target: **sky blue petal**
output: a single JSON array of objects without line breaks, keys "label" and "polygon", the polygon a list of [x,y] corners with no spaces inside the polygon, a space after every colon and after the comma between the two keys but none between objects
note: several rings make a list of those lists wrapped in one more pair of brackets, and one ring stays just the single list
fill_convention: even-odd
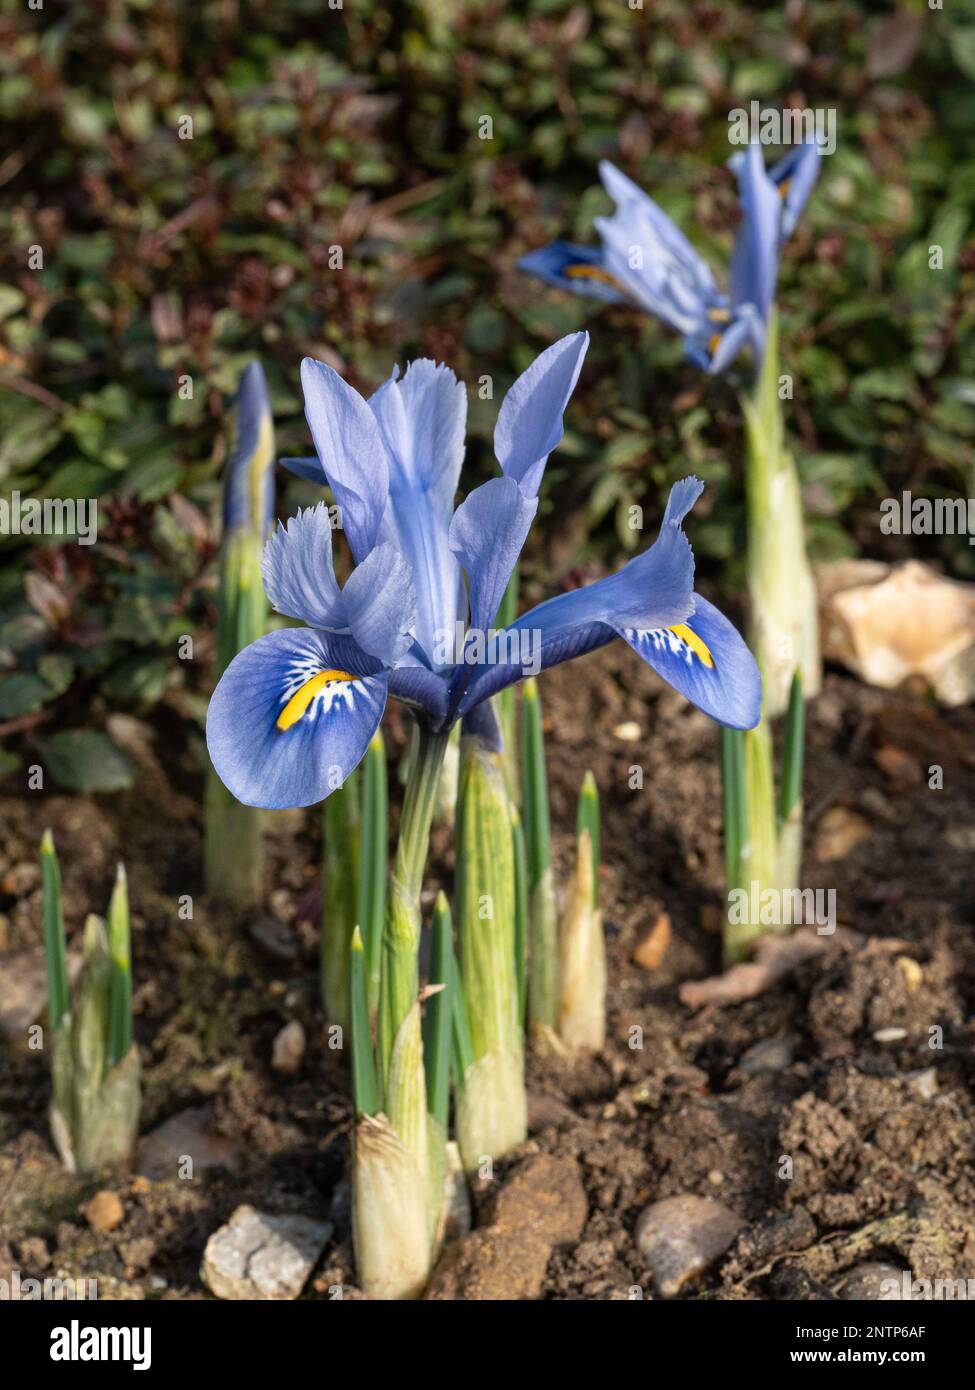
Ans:
[{"label": "sky blue petal", "polygon": [[723,329],[710,332],[707,337],[701,336],[685,340],[685,352],[688,359],[701,369],[713,375],[721,374],[732,364],[746,345],[752,346],[757,359],[761,359],[766,335],[765,326],[753,305],[747,304],[738,308],[732,321]]},{"label": "sky blue petal", "polygon": [[365,652],[391,667],[411,648],[416,617],[416,595],[409,565],[392,545],[380,544],[352,572],[342,592],[347,625],[354,639]]},{"label": "sky blue petal", "polygon": [[300,620],[314,627],[340,629],[347,626],[345,607],[333,569],[331,528],[327,504],[323,502],[312,508],[300,510],[284,524],[277,527],[265,544],[261,567],[266,592],[272,607],[280,614]]},{"label": "sky blue petal", "polygon": [[[265,375],[261,363],[255,360],[250,363],[242,376],[234,404],[235,442],[226,470],[223,523],[225,532],[241,527],[256,526],[259,534],[266,535],[273,522],[274,498],[273,462],[274,454],[274,436],[270,402]],[[256,498],[257,516],[252,515]]]},{"label": "sky blue petal", "polygon": [[776,289],[781,208],[778,191],[766,171],[761,145],[754,141],[743,151],[734,168],[738,178],[742,220],[733,252],[730,277],[733,304],[737,306],[749,303],[754,305],[763,321],[767,320]]},{"label": "sky blue petal", "polygon": [[796,147],[770,169],[769,176],[779,192],[782,203],[780,240],[785,241],[791,236],[819,175],[822,155],[817,142],[809,142]]},{"label": "sky blue petal", "polygon": [[562,241],[556,241],[524,255],[517,263],[520,270],[533,274],[552,285],[580,295],[612,303],[625,302],[625,297],[608,275],[604,262],[604,255],[601,249],[576,245]]},{"label": "sky blue petal", "polygon": [[484,631],[492,625],[505,590],[537,510],[537,496],[526,497],[513,477],[493,478],[470,493],[454,514],[450,529],[451,548],[468,574],[470,583],[470,626]]},{"label": "sky blue petal", "polygon": [[495,452],[504,474],[516,480],[527,497],[536,497],[549,454],[558,446],[563,436],[563,413],[576,384],[589,343],[589,333],[581,332],[563,337],[541,353],[517,379],[507,393],[501,405],[494,435]]},{"label": "sky blue petal", "polygon": [[611,218],[595,218],[594,223],[603,241],[606,269],[636,302],[686,336],[698,332],[710,308],[724,303],[708,265],[665,213],[646,194],[611,165],[604,164],[599,167],[605,186],[618,205]]},{"label": "sky blue petal", "polygon": [[379,426],[389,460],[389,496],[381,527],[381,538],[397,546],[412,570],[416,596],[415,636],[432,665],[437,633],[453,629],[461,587],[459,567],[448,543],[448,533],[464,450],[467,399],[465,388],[448,368],[426,359],[410,363],[401,381],[395,375],[372,396],[369,405]]},{"label": "sky blue petal", "polygon": [[761,678],[753,656],[737,630],[714,606],[697,595],[695,612],[674,630],[670,625],[649,631],[625,628],[619,633],[635,651],[678,691],[719,723],[737,729],[753,728],[758,721],[762,697]]},{"label": "sky blue petal", "polygon": [[[207,719],[207,742],[213,765],[226,786],[242,803],[269,808],[305,806],[321,801],[340,785],[360,761],[380,721],[386,700],[387,680],[378,663],[360,652],[353,641],[305,629],[285,629],[266,635],[240,652],[229,665],[211,698]],[[346,671],[357,679],[328,684],[309,703],[303,715],[283,731],[278,725],[279,716],[297,691],[317,675],[328,670]]]},{"label": "sky blue petal", "polygon": [[379,428],[372,412],[361,396],[330,367],[307,357],[300,366],[307,418],[319,458],[341,512],[343,526],[355,559],[362,560],[375,545],[389,493],[389,467]]},{"label": "sky blue petal", "polygon": [[537,669],[546,669],[603,645],[624,628],[648,630],[683,622],[694,609],[693,579],[694,565],[692,550],[681,528],[681,522],[704,488],[697,478],[685,478],[672,488],[659,536],[652,545],[615,574],[590,585],[557,596],[533,608],[507,630],[506,637],[521,644],[510,660],[476,667],[457,704],[458,713],[465,714],[481,700]]},{"label": "sky blue petal", "polygon": [[666,252],[667,256],[687,268],[693,281],[704,287],[713,286],[713,277],[709,266],[697,252],[690,241],[673,221],[646,192],[608,161],[604,160],[599,163],[599,172],[604,188],[619,208],[633,208],[653,229],[655,242]]}]

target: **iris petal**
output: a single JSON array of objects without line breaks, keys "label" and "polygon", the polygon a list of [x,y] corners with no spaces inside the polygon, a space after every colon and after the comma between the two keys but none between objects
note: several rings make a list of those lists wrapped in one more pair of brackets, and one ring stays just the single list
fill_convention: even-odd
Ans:
[{"label": "iris petal", "polygon": [[333,569],[331,528],[328,507],[324,502],[313,508],[301,509],[273,532],[265,545],[261,568],[268,599],[278,613],[300,620],[314,627],[339,629],[347,626],[345,607]]},{"label": "iris petal", "polygon": [[300,366],[307,418],[322,467],[341,511],[342,523],[355,559],[362,560],[374,546],[389,493],[389,467],[379,428],[372,412],[362,397],[329,366],[306,357]]},{"label": "iris petal", "polygon": [[516,480],[525,496],[531,498],[537,495],[548,456],[562,441],[564,411],[576,384],[589,343],[589,333],[581,332],[565,336],[540,354],[518,378],[506,394],[500,409],[494,435],[495,452],[504,474]]},{"label": "iris petal", "polygon": [[392,666],[409,650],[413,641],[412,633],[416,618],[416,597],[411,571],[403,557],[390,544],[380,544],[352,572],[342,592],[348,626],[354,639],[365,652],[381,660],[385,666]]},{"label": "iris petal", "polygon": [[697,595],[694,613],[681,624],[646,630],[623,628],[619,633],[636,652],[679,692],[719,723],[737,729],[753,728],[758,721],[762,696],[761,680],[755,659],[737,630],[714,606]]},{"label": "iris petal", "polygon": [[811,141],[796,147],[769,170],[769,176],[779,192],[782,203],[780,238],[783,242],[790,237],[818,178],[822,156],[818,143]]},{"label": "iris petal", "polygon": [[526,254],[517,263],[520,270],[536,275],[548,284],[584,296],[612,303],[625,302],[625,297],[605,266],[605,258],[601,249],[576,245],[562,241],[556,241]]},{"label": "iris petal", "polygon": [[492,624],[537,509],[537,496],[526,497],[513,476],[493,479],[472,491],[454,514],[450,529],[450,546],[467,573],[470,581],[470,626],[483,631]]},{"label": "iris petal", "polygon": [[694,611],[693,582],[694,566],[692,550],[681,528],[682,520],[704,487],[696,478],[686,478],[672,488],[658,539],[644,552],[632,560],[617,573],[595,583],[548,600],[521,617],[507,632],[513,659],[478,667],[458,705],[461,715],[497,691],[523,678],[532,669],[546,669],[603,645],[625,628],[648,630],[682,622]]},{"label": "iris petal", "polygon": [[207,719],[207,744],[214,767],[229,790],[244,804],[274,809],[316,804],[338,788],[361,759],[382,717],[388,682],[378,663],[364,654],[352,640],[303,629],[286,629],[263,636],[239,653],[225,671],[211,699]]},{"label": "iris petal", "polygon": [[733,251],[730,276],[733,302],[736,307],[748,303],[755,306],[764,323],[767,319],[774,295],[778,268],[778,255],[781,209],[779,195],[765,168],[762,147],[757,143],[750,143],[735,168],[739,183],[739,194],[742,210],[742,221]]},{"label": "iris petal", "polygon": [[411,363],[401,381],[393,376],[368,402],[377,422],[389,460],[389,496],[382,522],[381,537],[401,550],[412,572],[416,595],[416,639],[431,665],[438,634],[453,630],[461,588],[459,566],[449,547],[448,532],[463,454],[466,417],[466,390],[448,368],[425,359]]}]

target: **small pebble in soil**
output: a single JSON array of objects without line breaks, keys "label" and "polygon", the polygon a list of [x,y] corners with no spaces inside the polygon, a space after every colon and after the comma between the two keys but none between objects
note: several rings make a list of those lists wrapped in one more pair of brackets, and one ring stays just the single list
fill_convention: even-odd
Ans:
[{"label": "small pebble in soil", "polygon": [[110,1231],[119,1225],[124,1218],[124,1207],[118,1195],[110,1190],[103,1190],[96,1193],[81,1210],[92,1230],[100,1233]]},{"label": "small pebble in soil", "polygon": [[795,1049],[796,1037],[790,1034],[780,1034],[773,1037],[761,1040],[748,1049],[741,1057],[737,1068],[746,1076],[755,1076],[765,1073],[778,1073],[787,1069],[792,1063]]},{"label": "small pebble in soil", "polygon": [[228,1223],[217,1230],[208,1239],[201,1268],[201,1279],[217,1297],[229,1300],[289,1300],[298,1298],[333,1229],[331,1223],[299,1215],[269,1215],[244,1204],[234,1211]]},{"label": "small pebble in soil", "polygon": [[672,934],[671,920],[667,912],[660,912],[652,925],[634,949],[632,955],[633,962],[646,970],[655,970],[660,966],[670,945]]},{"label": "small pebble in soil", "polygon": [[683,1194],[653,1203],[641,1213],[636,1226],[636,1244],[651,1272],[656,1290],[664,1298],[674,1298],[687,1283],[716,1263],[733,1242],[743,1224],[740,1218],[727,1207],[713,1199]]},{"label": "small pebble in soil", "polygon": [[893,1026],[876,1030],[873,1034],[874,1041],[882,1044],[899,1042],[904,1040],[909,1036],[906,1028]]},{"label": "small pebble in soil", "polygon": [[250,925],[249,932],[250,936],[269,958],[284,962],[292,962],[297,959],[298,951],[294,935],[290,928],[273,917],[262,917]]},{"label": "small pebble in soil", "polygon": [[636,721],[624,721],[614,727],[612,731],[614,736],[622,741],[631,743],[639,741],[642,736],[641,726]]},{"label": "small pebble in soil", "polygon": [[937,1093],[939,1088],[936,1068],[930,1067],[925,1069],[908,1073],[905,1079],[913,1091],[923,1100],[932,1100]]},{"label": "small pebble in soil", "polygon": [[872,834],[871,826],[865,818],[841,806],[834,806],[821,819],[815,841],[814,856],[817,862],[823,863],[845,858]]},{"label": "small pebble in soil", "polygon": [[895,965],[901,974],[908,992],[913,993],[919,990],[924,980],[924,974],[922,966],[914,958],[907,956],[898,956],[895,960]]},{"label": "small pebble in soil", "polygon": [[304,1028],[299,1020],[291,1020],[276,1035],[273,1042],[271,1064],[274,1070],[284,1075],[293,1075],[297,1073],[303,1059],[306,1048],[306,1040]]},{"label": "small pebble in soil", "polygon": [[841,1299],[849,1301],[911,1301],[911,1274],[904,1279],[905,1271],[893,1265],[881,1262],[866,1262],[856,1266],[846,1274],[836,1291]]}]

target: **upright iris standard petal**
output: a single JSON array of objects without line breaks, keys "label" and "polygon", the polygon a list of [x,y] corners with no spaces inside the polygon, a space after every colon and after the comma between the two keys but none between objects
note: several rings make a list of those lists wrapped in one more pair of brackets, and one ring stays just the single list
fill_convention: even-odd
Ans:
[{"label": "upright iris standard petal", "polygon": [[578,294],[611,303],[625,302],[627,298],[606,267],[604,254],[600,249],[576,245],[562,241],[556,241],[522,256],[518,262],[518,268],[558,288],[566,289]]},{"label": "upright iris standard petal", "polygon": [[813,141],[797,146],[769,170],[769,176],[776,187],[782,203],[780,231],[780,241],[784,242],[790,237],[820,173],[821,153],[818,143]]},{"label": "upright iris standard petal", "polygon": [[266,535],[273,521],[274,495],[272,469],[274,449],[273,423],[265,374],[260,363],[254,360],[247,367],[241,379],[234,405],[237,431],[233,450],[227,466],[227,482],[224,492],[224,534],[241,527],[253,528],[258,535]]},{"label": "upright iris standard petal", "polygon": [[577,382],[589,343],[589,334],[581,332],[565,336],[540,354],[528,369],[519,376],[507,393],[500,408],[494,436],[495,453],[505,475],[515,479],[526,497],[536,497],[548,457],[562,440],[564,411]]},{"label": "upright iris standard petal", "polygon": [[586,587],[565,593],[538,605],[506,630],[510,658],[477,669],[458,702],[457,710],[462,716],[500,689],[523,678],[531,668],[545,669],[607,644],[625,628],[648,630],[684,621],[693,612],[693,554],[680,524],[703,488],[698,479],[687,478],[673,487],[660,533],[655,543],[615,574]]},{"label": "upright iris standard petal", "polygon": [[273,532],[265,545],[261,567],[266,593],[273,608],[280,614],[303,621],[310,626],[327,629],[340,629],[347,626],[345,607],[333,569],[331,524],[327,504],[321,503],[315,507],[301,510]]},{"label": "upright iris standard petal", "polygon": [[470,578],[470,626],[482,632],[493,623],[504,593],[537,510],[537,497],[525,495],[514,477],[494,478],[473,491],[457,509],[450,526],[450,546]]},{"label": "upright iris standard petal", "polygon": [[207,742],[212,763],[225,786],[244,804],[274,809],[316,804],[337,788],[360,761],[381,718],[387,695],[387,679],[378,662],[364,654],[352,640],[304,629],[286,629],[263,636],[236,656],[224,673],[210,701],[207,719]]},{"label": "upright iris standard petal", "polygon": [[352,572],[342,592],[345,605],[347,625],[353,638],[366,653],[379,659],[388,667],[394,666],[411,647],[416,619],[416,595],[410,567],[396,549],[388,544],[381,544]]},{"label": "upright iris standard petal", "polygon": [[694,613],[682,623],[652,629],[622,628],[619,635],[673,687],[720,724],[739,729],[750,729],[758,723],[762,696],[761,680],[756,661],[737,630],[714,606],[697,595]]},{"label": "upright iris standard petal", "polygon": [[466,390],[447,367],[423,360],[411,363],[401,381],[395,375],[370,398],[369,406],[378,425],[389,462],[389,495],[382,521],[381,538],[399,548],[412,570],[416,594],[416,639],[430,665],[435,664],[434,652],[438,634],[451,630],[458,615],[458,599],[461,592],[459,567],[449,545],[448,532],[463,457],[466,414]]},{"label": "upright iris standard petal", "polygon": [[779,231],[781,210],[779,195],[765,168],[762,147],[757,143],[751,143],[736,166],[742,212],[742,221],[733,252],[731,267],[732,300],[734,305],[753,304],[757,310],[763,322],[767,321],[774,295],[778,268]]},{"label": "upright iris standard petal", "polygon": [[306,415],[323,470],[341,511],[343,527],[356,560],[364,559],[376,542],[389,491],[389,468],[379,428],[373,414],[361,396],[330,367],[307,357],[302,363],[301,373]]}]

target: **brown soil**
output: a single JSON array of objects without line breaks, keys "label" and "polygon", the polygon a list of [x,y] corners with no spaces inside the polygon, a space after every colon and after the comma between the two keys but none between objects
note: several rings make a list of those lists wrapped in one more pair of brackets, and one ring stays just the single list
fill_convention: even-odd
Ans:
[{"label": "brown soil", "polygon": [[[680,983],[718,971],[721,879],[720,802],[715,729],[618,644],[543,680],[559,871],[567,871],[576,791],[586,765],[596,772],[603,800],[603,896],[610,963],[609,1043],[602,1057],[576,1062],[532,1058],[529,1071],[534,1131],[525,1150],[577,1158],[590,1208],[582,1236],[549,1260],[543,1297],[609,1299],[653,1294],[632,1234],[640,1210],[657,1198],[691,1192],[725,1201],[747,1223],[727,1258],[690,1290],[690,1297],[781,1299],[830,1296],[845,1269],[877,1258],[931,1277],[975,1278],[975,1171],[972,1167],[975,805],[971,796],[975,711],[938,711],[919,694],[876,692],[833,674],[810,716],[805,883],[835,891],[841,930],[825,953],[759,999],[693,1013],[677,997]],[[114,1175],[81,1182],[61,1172],[47,1134],[48,1077],[44,1054],[0,1042],[0,1262],[31,1274],[98,1275],[100,1296],[205,1298],[198,1271],[206,1237],[243,1201],[273,1212],[332,1213],[337,1229],[305,1295],[327,1298],[330,1285],[353,1282],[345,1175],[350,1119],[348,1079],[341,1054],[329,1049],[317,982],[318,815],[287,812],[272,818],[265,912],[246,919],[205,902],[200,875],[199,778],[189,748],[168,752],[162,733],[129,729],[143,766],[136,792],[96,799],[34,795],[0,800],[0,944],[8,952],[41,941],[36,845],[44,824],[53,826],[61,858],[69,933],[106,904],[116,858],[127,861],[134,918],[136,1033],[144,1064],[143,1132],[188,1106],[210,1105],[227,1163],[187,1181]],[[824,815],[838,805],[865,818],[871,834],[841,858],[819,863],[814,850]],[[270,1069],[271,1042],[284,1023],[296,1017],[309,1044],[297,1076],[287,1079]],[[650,972],[630,961],[634,946],[665,910],[674,935],[662,965]],[[124,1217],[112,1230],[97,1235],[80,1210],[93,1193],[109,1186],[123,1199]],[[434,836],[430,883],[450,881],[449,836]],[[181,893],[194,898],[192,921],[177,915]],[[626,743],[613,730],[638,723],[640,738]],[[929,767],[943,767],[943,790],[929,789]],[[645,787],[631,791],[630,769],[640,763]],[[403,724],[393,712],[390,737],[401,744]],[[883,1029],[907,1030],[897,1041],[877,1041]]]}]

